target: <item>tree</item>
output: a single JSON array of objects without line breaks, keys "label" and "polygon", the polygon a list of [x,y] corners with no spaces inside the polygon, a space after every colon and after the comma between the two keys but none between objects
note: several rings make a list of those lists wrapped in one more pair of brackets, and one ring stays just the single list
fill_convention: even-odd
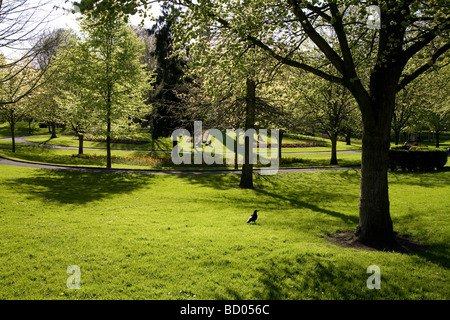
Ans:
[{"label": "tree", "polygon": [[37,41],[39,49],[39,51],[36,55],[35,60],[36,67],[42,74],[41,84],[30,94],[30,103],[33,104],[34,113],[38,115],[39,120],[47,122],[51,133],[51,139],[57,138],[56,131],[57,123],[62,123],[62,114],[56,99],[58,92],[58,83],[55,78],[54,74],[57,69],[55,60],[57,53],[61,46],[67,42],[67,38],[66,31],[62,29],[57,29],[52,31],[42,33]]},{"label": "tree", "polygon": [[[0,85],[6,83],[11,86],[11,81],[16,77],[15,83],[28,82],[27,91],[20,90],[20,93],[13,96],[7,95],[3,96],[0,101],[0,105],[15,104],[29,95],[38,85],[42,83],[41,78],[47,70],[43,69],[38,72],[33,72],[34,79],[30,79],[30,73],[25,70],[32,68],[37,69],[35,62],[37,56],[41,51],[41,44],[35,41],[35,37],[39,26],[48,19],[49,13],[42,12],[40,8],[48,5],[51,1],[9,0],[0,1],[0,49],[2,52],[2,57],[0,65]],[[4,100],[8,97],[15,100]],[[20,79],[20,77],[25,77],[28,79]]]},{"label": "tree", "polygon": [[85,88],[93,95],[97,96],[95,107],[99,122],[104,128],[100,131],[106,136],[107,152],[107,168],[111,168],[111,135],[114,128],[131,124],[134,118],[143,116],[148,109],[144,102],[144,93],[149,89],[150,77],[140,61],[143,50],[143,44],[130,27],[125,22],[123,15],[105,15],[97,19],[85,17],[81,25],[82,30],[86,35],[86,48],[92,56],[91,63],[84,76],[91,78],[84,84],[90,86]]},{"label": "tree", "polygon": [[21,64],[15,64],[9,67],[11,68],[20,70],[20,72],[13,70],[5,70],[9,73],[17,73],[17,76],[7,81],[0,84],[0,100],[12,102],[14,103],[0,103],[0,118],[8,123],[10,127],[12,144],[12,152],[16,152],[15,139],[15,128],[16,124],[27,116],[30,112],[30,105],[26,98],[17,99],[24,95],[33,86],[36,70],[28,68],[23,68]]},{"label": "tree", "polygon": [[[286,118],[280,108],[274,101],[273,97],[268,94],[271,84],[278,73],[280,64],[270,59],[265,52],[252,43],[233,36],[229,36],[228,32],[209,24],[205,20],[195,31],[197,37],[193,43],[185,31],[192,27],[183,20],[175,27],[176,53],[180,56],[188,55],[189,63],[189,73],[193,79],[200,79],[207,95],[211,96],[210,104],[200,104],[210,109],[204,114],[211,114],[211,117],[206,117],[212,122],[231,125],[236,128],[242,128],[246,131],[256,129],[263,123],[279,127],[286,124]],[[240,188],[253,188],[253,161],[249,158],[251,148],[249,136],[244,139],[245,153],[243,159]],[[281,138],[278,142],[281,157]],[[237,163],[237,149],[236,154],[235,160]]]},{"label": "tree", "polygon": [[85,134],[94,129],[98,123],[98,119],[95,106],[99,103],[99,97],[93,89],[95,83],[92,81],[96,78],[91,74],[92,70],[91,68],[95,63],[94,57],[91,53],[86,41],[84,41],[74,34],[69,34],[67,42],[60,49],[52,67],[56,69],[53,78],[53,82],[57,83],[58,91],[55,98],[61,112],[61,117],[65,123],[71,126],[78,138],[79,143],[78,154],[83,154],[83,144]]},{"label": "tree", "polygon": [[181,125],[179,117],[174,112],[179,106],[180,100],[177,93],[177,89],[180,89],[185,81],[184,70],[186,63],[184,60],[173,55],[173,35],[172,26],[175,18],[171,15],[169,7],[162,6],[161,10],[161,14],[152,28],[148,30],[148,35],[154,38],[154,47],[151,54],[156,63],[155,69],[156,77],[154,85],[154,90],[150,93],[149,102],[152,106],[152,114],[148,117],[151,125],[153,139],[163,136],[169,136],[173,130]]},{"label": "tree", "polygon": [[413,120],[414,113],[418,106],[417,103],[417,94],[416,87],[409,85],[398,92],[395,101],[395,107],[392,119],[392,129],[394,133],[394,144],[398,146],[401,132],[407,128],[409,123]]},{"label": "tree", "polygon": [[[186,31],[186,36],[199,39],[198,27],[206,22],[228,31],[229,36],[251,42],[269,54],[277,61],[314,74],[326,80],[343,85],[350,91],[357,102],[361,113],[363,126],[361,182],[360,187],[359,222],[355,234],[361,242],[390,248],[395,242],[389,205],[388,182],[388,153],[390,145],[390,133],[396,93],[434,65],[439,65],[439,60],[449,49],[449,7],[438,0],[425,2],[417,0],[399,1],[387,0],[373,1],[379,10],[379,16],[369,22],[379,19],[379,23],[367,23],[369,15],[367,4],[350,0],[310,2],[298,0],[272,1],[253,0],[241,2],[199,0],[195,2],[187,0],[180,3],[187,8],[180,12],[184,20],[192,24]],[[309,59],[302,53],[313,47],[320,55],[321,59]],[[413,57],[420,62],[415,70],[405,73],[406,67]],[[141,1],[120,1],[124,9],[129,9]],[[85,2],[101,4],[110,5],[112,0],[90,0]],[[339,76],[327,73],[330,64]],[[121,9],[120,5],[112,7]]]},{"label": "tree", "polygon": [[439,70],[429,72],[421,77],[417,86],[416,86],[419,92],[427,93],[418,97],[418,103],[422,106],[419,110],[419,121],[426,127],[434,133],[435,137],[435,145],[438,149],[440,145],[439,141],[441,133],[450,129],[450,67],[447,63],[445,67]]},{"label": "tree", "polygon": [[299,96],[297,102],[300,115],[300,121],[309,125],[313,123],[326,133],[330,139],[332,146],[330,164],[333,165],[338,164],[337,153],[337,146],[338,136],[345,131],[348,133],[350,127],[348,121],[357,107],[348,90],[344,87],[334,83],[329,82],[306,73],[303,71],[301,76],[297,76],[290,85],[296,88],[293,93],[295,96]]},{"label": "tree", "polygon": [[[204,23],[205,17],[209,17],[208,23],[217,25],[243,40],[251,42],[269,54],[277,61],[314,74],[326,80],[343,85],[351,92],[361,110],[363,129],[362,161],[359,212],[360,220],[355,234],[361,242],[388,247],[395,243],[392,221],[390,216],[387,174],[391,124],[396,93],[433,65],[450,47],[448,40],[449,26],[449,10],[447,6],[440,6],[438,0],[425,4],[419,1],[374,1],[380,10],[380,30],[367,28],[367,8],[355,6],[353,1],[307,2],[296,0],[287,0],[283,5],[274,1],[254,1],[226,3],[219,1],[184,2],[189,9],[184,17],[193,24],[193,31],[197,27],[196,20]],[[423,57],[420,66],[409,74],[403,72],[409,61],[420,53]],[[309,59],[303,53],[305,46],[300,46],[304,42],[316,49],[322,59]],[[328,72],[329,65],[336,71],[338,76]],[[251,19],[246,15],[241,12],[252,12]]]}]

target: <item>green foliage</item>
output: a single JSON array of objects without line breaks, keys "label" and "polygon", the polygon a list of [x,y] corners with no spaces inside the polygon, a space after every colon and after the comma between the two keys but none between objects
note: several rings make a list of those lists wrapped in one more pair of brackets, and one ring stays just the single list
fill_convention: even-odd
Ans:
[{"label": "green foliage", "polygon": [[160,15],[151,29],[147,31],[149,36],[154,40],[154,47],[150,54],[155,61],[155,88],[149,95],[149,102],[152,106],[152,112],[148,117],[151,126],[152,136],[155,139],[159,137],[167,137],[171,135],[171,132],[182,125],[183,116],[178,115],[184,110],[180,106],[180,92],[191,81],[185,76],[186,60],[173,54],[173,26],[175,19],[171,12],[169,7],[163,6]]},{"label": "green foliage", "polygon": [[61,111],[63,120],[78,134],[84,134],[93,129],[99,122],[97,108],[99,104],[99,95],[94,88],[96,88],[96,79],[93,73],[95,61],[87,42],[82,40],[80,37],[73,33],[68,33],[66,42],[59,51],[56,59],[52,65],[55,74],[53,81],[58,82],[58,93],[56,101]]},{"label": "green foliage", "polygon": [[439,70],[426,73],[417,81],[416,90],[422,93],[420,97],[417,99],[420,106],[418,110],[418,121],[422,126],[422,127],[434,132],[439,133],[450,129],[450,66],[447,64],[446,66]]},{"label": "green foliage", "polygon": [[393,171],[400,169],[404,170],[413,171],[436,170],[442,169],[446,165],[448,158],[448,152],[445,150],[430,150],[423,148],[414,148],[414,147],[409,150],[407,150],[401,147],[390,148],[389,154],[390,166]]},{"label": "green foliage", "polygon": [[143,43],[120,16],[109,19],[106,24],[98,25],[99,20],[86,18],[81,23],[82,30],[87,38],[85,47],[88,51],[92,62],[86,70],[89,81],[85,83],[87,89],[96,96],[96,115],[100,122],[104,124],[103,133],[108,136],[106,125],[110,120],[115,126],[121,126],[129,124],[134,117],[139,117],[149,112],[143,98],[150,85],[150,76],[140,61],[143,51]]}]

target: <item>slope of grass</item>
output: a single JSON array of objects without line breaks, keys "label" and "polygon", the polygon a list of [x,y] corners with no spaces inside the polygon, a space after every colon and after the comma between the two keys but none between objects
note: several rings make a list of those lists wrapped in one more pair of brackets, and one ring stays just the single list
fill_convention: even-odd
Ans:
[{"label": "slope of grass", "polygon": [[[15,135],[16,137],[21,136],[26,136],[30,135],[29,127],[28,126],[28,122],[18,122],[15,127]],[[31,126],[31,135],[37,135],[49,133],[49,132],[48,128],[41,128],[39,127],[39,123],[35,122],[32,122],[30,128]],[[4,122],[0,124],[0,138],[4,138],[11,137],[11,131],[8,123]],[[65,131],[60,128],[56,128],[58,133],[62,131]]]},{"label": "slope of grass", "polygon": [[[172,150],[172,144],[170,138],[162,138],[160,139],[143,144],[119,143],[111,143],[111,149],[132,150]],[[29,137],[25,139],[27,141],[40,143],[44,144],[66,146],[74,147],[78,147],[78,137],[71,135],[60,135],[56,138],[52,139],[50,135],[44,135],[38,136]],[[99,148],[106,149],[106,142],[87,141],[89,140],[83,142],[84,147],[89,148]],[[147,139],[151,140],[150,138]]]},{"label": "slope of grass", "polygon": [[[450,299],[448,267],[450,235],[448,213],[450,172],[411,174],[389,174],[392,215],[396,231],[417,238],[429,246],[426,251],[410,254],[404,254],[343,248],[326,241],[324,237],[339,231],[354,230],[358,222],[359,171],[295,173],[256,177],[259,188],[252,190],[236,189],[240,177],[233,175],[142,175],[85,173],[0,166],[0,299]],[[378,265],[381,271],[381,290],[369,290],[365,284],[369,275],[365,272],[369,265]],[[67,267],[75,264],[81,268],[81,290],[67,289]],[[244,222],[255,208],[261,209],[256,226]]]}]

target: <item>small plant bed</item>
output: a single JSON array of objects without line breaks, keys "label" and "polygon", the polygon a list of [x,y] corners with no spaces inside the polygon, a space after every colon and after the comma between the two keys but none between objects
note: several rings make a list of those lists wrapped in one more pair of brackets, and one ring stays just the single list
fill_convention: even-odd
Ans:
[{"label": "small plant bed", "polygon": [[[320,147],[324,147],[325,145],[325,143],[314,141],[310,142],[306,142],[288,143],[282,143],[282,148],[303,148]],[[266,145],[258,143],[258,148],[261,144],[261,146],[267,146],[267,148],[271,148],[273,146],[269,143]]]},{"label": "small plant bed", "polygon": [[[111,141],[111,143],[123,144],[138,145],[143,145],[148,144],[151,142],[147,140],[142,140],[126,139],[128,138],[122,139],[116,138],[112,138]],[[106,143],[106,139],[98,137],[88,136],[84,138],[84,142],[85,141],[99,142]]]}]

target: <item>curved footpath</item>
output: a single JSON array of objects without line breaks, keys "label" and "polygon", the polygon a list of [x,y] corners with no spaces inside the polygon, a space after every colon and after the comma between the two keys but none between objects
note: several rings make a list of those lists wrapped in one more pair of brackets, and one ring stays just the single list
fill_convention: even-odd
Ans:
[{"label": "curved footpath", "polygon": [[[88,167],[61,165],[48,164],[31,162],[11,159],[0,156],[0,165],[5,165],[34,168],[60,170],[67,170],[83,172],[119,173],[157,174],[241,174],[241,170],[160,170],[130,169],[110,169],[95,167]],[[347,170],[351,169],[356,170],[360,169],[360,166],[349,166],[347,167],[322,167],[300,168],[279,168],[278,172],[282,173],[287,172],[305,172],[318,171],[341,170]],[[78,150],[78,148],[74,147],[54,145],[50,145],[34,142],[29,142],[24,139],[30,136],[25,136],[21,137],[17,137],[15,142],[25,143],[29,144],[29,147],[59,149]],[[125,151],[148,152],[162,152],[167,153],[172,151],[129,150],[115,149],[113,151]],[[330,151],[318,151],[316,152],[285,152],[288,154],[300,154],[323,153],[327,153]],[[361,152],[361,150],[347,150],[339,152],[355,153]],[[87,150],[105,150],[101,148],[83,148]],[[1,138],[0,140],[11,140],[11,138]],[[23,148],[28,146],[19,146]],[[256,169],[255,172],[260,171]]]},{"label": "curved footpath", "polygon": [[[241,170],[160,170],[130,169],[112,169],[93,167],[70,166],[39,163],[16,160],[5,158],[0,156],[0,165],[6,165],[24,167],[43,169],[66,170],[85,172],[115,173],[126,173],[149,174],[241,174]],[[319,171],[342,170],[359,170],[361,166],[351,166],[347,167],[321,167],[299,168],[279,168],[278,173],[293,172],[306,172]],[[255,169],[255,172],[258,173],[259,169]]]},{"label": "curved footpath", "polygon": [[[50,149],[78,150],[78,147],[66,146],[57,145],[35,142],[27,141],[26,138],[33,137],[33,135],[27,136],[16,137],[15,140],[16,143],[22,143],[30,145],[28,146],[21,145],[16,147],[32,147]],[[149,150],[127,149],[110,149],[113,151],[138,152],[142,152],[149,153],[147,152],[158,153],[171,153],[171,150]],[[330,153],[331,151],[301,151],[297,152],[283,152],[283,154],[309,154]],[[361,153],[361,149],[357,149],[353,150],[342,150],[336,152],[340,153]],[[93,150],[104,151],[106,148],[101,148],[83,147],[84,150]],[[0,138],[0,140],[11,141],[11,138]],[[223,153],[217,152],[217,154],[231,154],[231,152],[228,153],[226,152]]]}]

